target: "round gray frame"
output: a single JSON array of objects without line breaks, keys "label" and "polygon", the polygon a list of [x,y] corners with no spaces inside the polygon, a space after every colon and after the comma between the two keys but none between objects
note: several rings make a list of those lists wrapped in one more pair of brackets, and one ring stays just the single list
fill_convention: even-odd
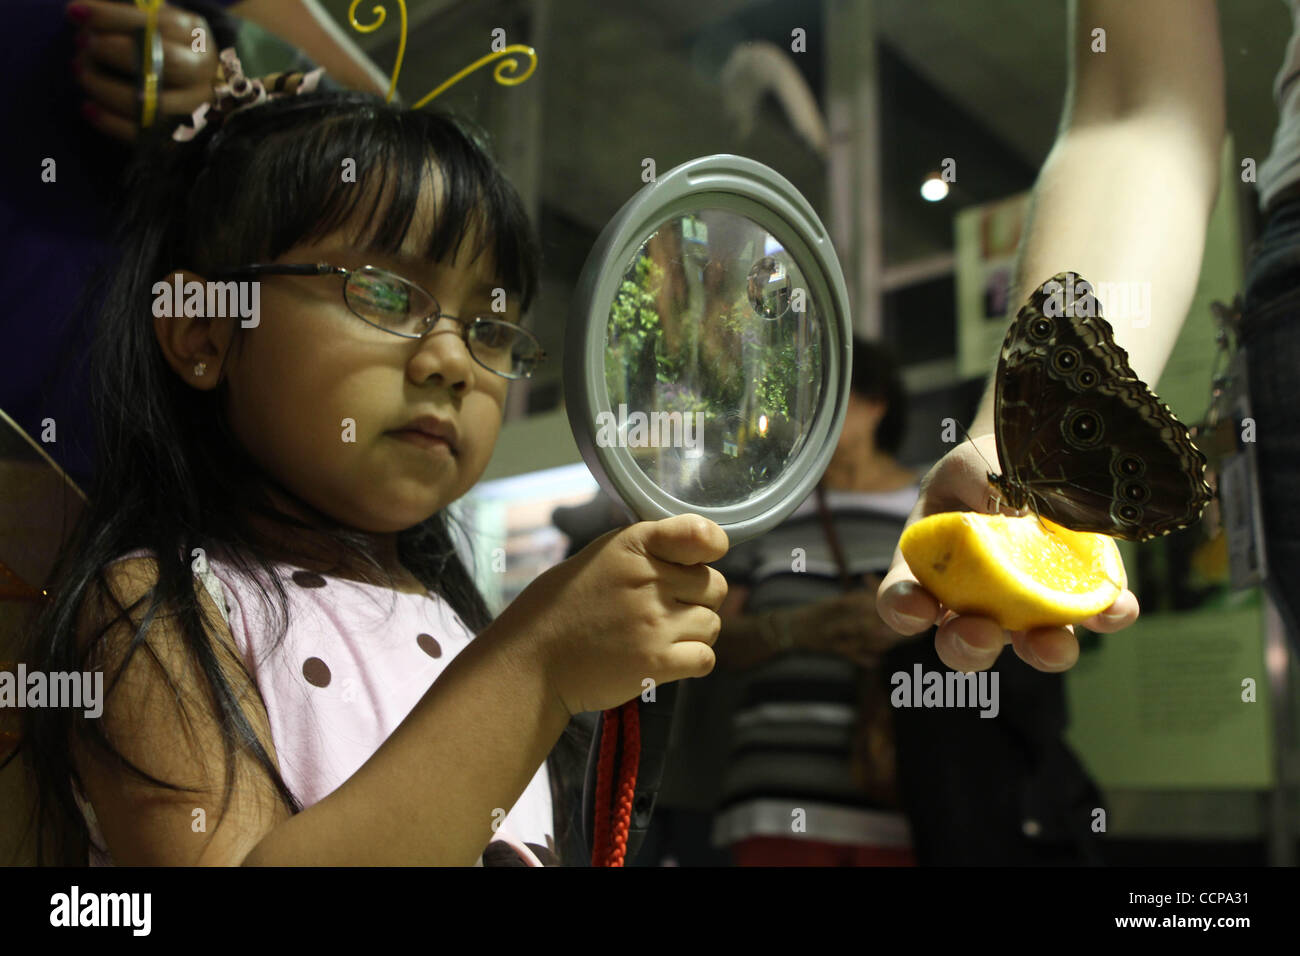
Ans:
[{"label": "round gray frame", "polygon": [[[587,466],[608,495],[625,503],[640,520],[654,520],[684,513],[702,514],[724,528],[732,545],[759,536],[784,520],[812,491],[835,451],[847,409],[852,349],[852,328],[845,280],[826,229],[806,199],[781,174],[751,159],[720,153],[682,164],[638,191],[603,229],[585,263],[576,289],[565,339],[563,372],[567,413],[576,443]],[[703,208],[720,209],[748,217],[778,239],[805,276],[812,300],[829,312],[821,398],[804,446],[773,483],[740,503],[715,507],[697,506],[664,492],[641,469],[627,448],[597,446],[596,415],[611,410],[605,379],[606,342],[610,309],[628,263],[651,234],[674,216]]]}]

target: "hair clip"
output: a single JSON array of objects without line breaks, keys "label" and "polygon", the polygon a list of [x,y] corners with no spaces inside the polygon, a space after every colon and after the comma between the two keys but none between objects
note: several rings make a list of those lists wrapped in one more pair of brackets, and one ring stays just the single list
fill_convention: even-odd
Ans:
[{"label": "hair clip", "polygon": [[[221,51],[216,78],[213,83],[214,98],[193,110],[190,126],[180,125],[173,133],[173,139],[179,142],[190,141],[210,123],[220,121],[236,112],[276,98],[310,92],[315,89],[324,70],[320,67],[308,73],[275,73],[259,79],[250,79],[243,74],[242,67],[232,47]],[[414,104],[413,109],[419,109],[473,72],[495,60],[501,60],[493,72],[496,83],[505,86],[519,85],[531,76],[537,64],[536,50],[524,44],[513,44],[488,54],[456,73]],[[392,102],[405,51],[407,32],[407,13],[405,0],[396,0],[401,14],[401,25],[398,52],[385,101]],[[362,33],[374,32],[386,21],[386,10],[378,5],[371,8],[377,19],[371,25],[361,25],[354,15],[361,0],[352,0],[347,14],[352,27]],[[528,57],[528,66],[520,73],[520,62],[512,53]],[[158,5],[162,0],[135,0],[143,9],[146,4]],[[155,75],[153,104],[156,109],[156,83]],[[146,110],[150,104],[146,95]]]},{"label": "hair clip", "polygon": [[[536,67],[537,55],[533,48],[525,44],[513,44],[486,55],[458,72],[415,103],[412,109],[419,109],[465,77],[493,60],[501,60],[494,72],[494,80],[502,86],[514,86],[522,83],[530,77]],[[394,95],[404,56],[407,36],[407,12],[405,0],[396,0],[401,18],[398,51],[386,98],[390,103]],[[354,29],[362,33],[372,33],[385,22],[387,13],[382,5],[374,5],[370,11],[378,17],[372,24],[363,25],[357,21],[355,13],[362,0],[352,0],[348,10],[348,19]],[[528,65],[520,75],[508,75],[520,71],[520,61],[510,54],[518,53],[528,57]]]},{"label": "hair clip", "polygon": [[241,64],[233,48],[226,48],[220,52],[217,76],[213,83],[213,99],[200,105],[192,114],[190,126],[180,125],[173,133],[173,139],[179,142],[191,141],[210,121],[220,121],[235,113],[271,100],[314,91],[324,71],[322,67],[307,73],[274,73],[262,78],[250,79],[244,75]]}]

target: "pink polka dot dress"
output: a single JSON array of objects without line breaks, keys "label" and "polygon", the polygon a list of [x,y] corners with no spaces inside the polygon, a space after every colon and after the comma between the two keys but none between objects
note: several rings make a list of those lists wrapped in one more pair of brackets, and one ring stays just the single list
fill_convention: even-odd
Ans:
[{"label": "pink polka dot dress", "polygon": [[[198,576],[227,620],[233,639],[258,687],[268,715],[276,755],[284,781],[306,809],[334,791],[370,758],[473,636],[449,605],[431,592],[423,595],[397,592],[382,587],[284,566],[275,567],[288,595],[288,626],[282,643],[272,648],[271,614],[256,588],[230,565],[209,558],[207,573]],[[542,858],[554,860],[553,811],[547,766],[542,764],[513,808],[505,816],[477,865],[487,862],[542,866]],[[90,865],[112,865],[90,804],[77,795],[92,836]],[[431,783],[429,797],[436,800],[436,790]],[[118,559],[147,554],[141,550]]]}]

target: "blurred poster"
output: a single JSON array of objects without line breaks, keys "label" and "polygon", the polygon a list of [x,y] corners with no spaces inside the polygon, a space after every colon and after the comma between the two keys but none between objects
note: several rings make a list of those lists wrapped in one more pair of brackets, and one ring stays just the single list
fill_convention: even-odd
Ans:
[{"label": "blurred poster", "polygon": [[958,374],[963,377],[986,376],[1005,334],[1007,323],[1017,307],[1010,302],[1017,253],[1028,215],[1030,194],[1027,192],[961,211],[955,216],[957,349]]},{"label": "blurred poster", "polygon": [[600,488],[584,464],[575,464],[481,482],[451,507],[462,532],[467,536],[473,556],[473,576],[492,612],[496,615],[541,573],[564,559],[571,540],[552,522],[556,508],[588,503]]}]

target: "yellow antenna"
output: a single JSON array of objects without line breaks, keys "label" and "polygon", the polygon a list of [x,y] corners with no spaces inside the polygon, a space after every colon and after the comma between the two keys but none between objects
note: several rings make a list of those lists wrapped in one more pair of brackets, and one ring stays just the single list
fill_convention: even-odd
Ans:
[{"label": "yellow antenna", "polygon": [[[483,57],[458,72],[414,104],[413,109],[419,109],[465,77],[493,60],[501,60],[494,71],[494,79],[499,85],[514,86],[526,81],[534,71],[537,61],[536,50],[524,44],[513,44]],[[396,0],[401,16],[399,47],[386,99],[390,103],[394,95],[404,56],[407,34],[407,13],[405,0]],[[361,33],[372,33],[386,21],[386,10],[380,5],[373,6],[370,11],[378,17],[371,25],[363,25],[357,21],[355,13],[362,0],[352,0],[348,12],[349,21],[352,27]],[[529,63],[521,75],[516,75],[520,69],[520,61],[510,54],[521,54],[528,57]]]},{"label": "yellow antenna", "polygon": [[[390,81],[390,85],[385,99],[390,103],[394,94],[404,55],[407,33],[407,10],[404,0],[396,0],[401,14],[401,20],[399,46],[394,68]],[[349,22],[353,28],[362,33],[371,33],[378,29],[386,20],[386,11],[381,5],[375,5],[370,11],[378,17],[370,26],[364,26],[357,21],[355,14],[361,0],[352,0],[348,12]]]},{"label": "yellow antenna", "polygon": [[[413,108],[420,108],[469,74],[496,59],[502,60],[493,72],[495,81],[500,85],[509,86],[517,85],[527,80],[534,70],[537,62],[537,55],[534,49],[524,44],[513,44],[481,58],[457,73],[436,88],[416,103]],[[522,74],[514,77],[506,74],[517,73],[520,68],[519,61],[512,56],[502,59],[513,53],[521,53],[529,57],[529,64]]]}]

